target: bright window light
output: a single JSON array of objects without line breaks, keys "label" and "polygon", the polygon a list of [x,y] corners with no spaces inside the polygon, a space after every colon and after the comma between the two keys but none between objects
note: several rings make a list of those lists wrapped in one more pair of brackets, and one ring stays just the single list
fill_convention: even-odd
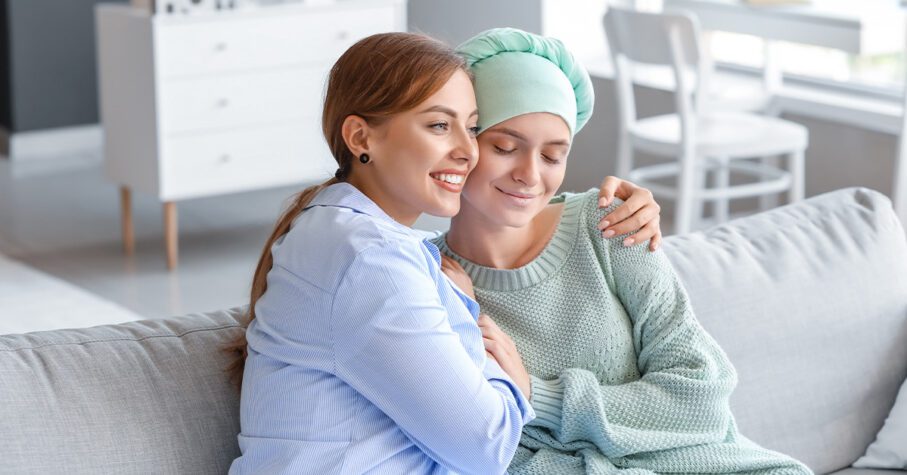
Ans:
[{"label": "bright window light", "polygon": [[[872,88],[893,89],[899,90],[903,87],[905,75],[905,53],[901,52],[869,56],[848,54],[842,51],[814,46],[780,42],[776,42],[773,46],[771,52],[784,74],[841,83],[867,86]],[[708,37],[707,44],[715,61],[719,63],[726,63],[758,68],[763,67],[765,59],[764,39],[753,36],[724,32],[712,32]]]}]

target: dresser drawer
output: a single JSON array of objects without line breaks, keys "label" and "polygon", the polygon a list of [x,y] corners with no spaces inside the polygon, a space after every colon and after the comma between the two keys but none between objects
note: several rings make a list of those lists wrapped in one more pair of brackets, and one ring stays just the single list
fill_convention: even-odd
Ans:
[{"label": "dresser drawer", "polygon": [[174,22],[158,21],[155,25],[156,63],[161,78],[294,65],[333,63],[337,57],[357,40],[372,34],[397,29],[397,9],[390,5],[372,7],[346,8],[308,8],[295,9],[293,14],[223,17],[213,20]]},{"label": "dresser drawer", "polygon": [[160,173],[160,198],[164,200],[174,200],[250,190],[311,181],[322,181],[331,176],[337,167],[329,152],[322,136],[318,118],[310,118],[290,123],[225,132],[200,134],[170,138],[163,141],[161,146]]},{"label": "dresser drawer", "polygon": [[159,124],[164,134],[178,132],[211,130],[232,127],[287,122],[305,117],[319,116],[322,109],[322,97],[329,66],[301,68],[281,68],[252,73],[237,73],[208,77],[164,80],[159,86]]}]

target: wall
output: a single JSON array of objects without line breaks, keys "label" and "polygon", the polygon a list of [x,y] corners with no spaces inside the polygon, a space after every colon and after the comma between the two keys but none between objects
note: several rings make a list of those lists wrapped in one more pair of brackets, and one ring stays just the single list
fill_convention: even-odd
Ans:
[{"label": "wall", "polygon": [[94,5],[101,0],[2,0],[2,27],[7,38],[1,55],[5,55],[0,72],[3,76],[0,105],[6,104],[6,113],[0,119],[8,130],[15,132],[98,123],[94,23]]},{"label": "wall", "polygon": [[11,109],[10,72],[9,53],[9,34],[7,10],[7,0],[0,0],[0,128],[10,129],[12,124]]},{"label": "wall", "polygon": [[[463,0],[459,1],[439,0],[408,0],[408,25],[410,31],[426,33],[455,46],[487,29],[504,26],[509,26],[535,32],[542,30],[541,7],[542,0]],[[502,24],[503,17],[507,19],[506,24]]]}]

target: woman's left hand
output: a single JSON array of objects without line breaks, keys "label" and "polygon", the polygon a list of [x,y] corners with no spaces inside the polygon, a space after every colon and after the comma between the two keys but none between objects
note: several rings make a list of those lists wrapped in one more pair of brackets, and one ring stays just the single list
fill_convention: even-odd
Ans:
[{"label": "woman's left hand", "polygon": [[448,278],[456,284],[460,290],[470,297],[475,301],[475,297],[473,285],[471,278],[462,267],[459,263],[446,255],[442,255],[441,264],[441,268]]},{"label": "woman's left hand", "polygon": [[624,245],[629,246],[649,240],[649,250],[654,251],[659,247],[662,237],[660,226],[660,207],[656,202],[650,190],[613,176],[607,176],[600,187],[599,202],[599,207],[606,207],[612,202],[614,197],[619,198],[625,202],[602,219],[598,226],[605,238],[622,235],[634,231],[638,231],[624,240]]},{"label": "woman's left hand", "polygon": [[477,323],[482,332],[484,345],[488,356],[494,359],[520,389],[528,400],[531,396],[531,379],[513,340],[486,314],[480,314]]}]

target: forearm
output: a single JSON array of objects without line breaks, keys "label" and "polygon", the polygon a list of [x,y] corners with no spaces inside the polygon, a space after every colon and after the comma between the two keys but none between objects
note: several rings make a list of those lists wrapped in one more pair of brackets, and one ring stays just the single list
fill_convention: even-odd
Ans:
[{"label": "forearm", "polygon": [[729,395],[736,383],[736,375],[716,345],[705,334],[705,340],[694,331],[687,332],[679,328],[673,343],[658,359],[659,367],[644,374],[639,380],[619,385],[601,385],[595,374],[585,369],[568,369],[552,380],[533,379],[531,403],[538,417],[529,424],[547,428],[562,444],[582,440],[594,443],[607,457],[617,457],[631,454],[720,441],[725,437],[731,418],[728,406]]}]

